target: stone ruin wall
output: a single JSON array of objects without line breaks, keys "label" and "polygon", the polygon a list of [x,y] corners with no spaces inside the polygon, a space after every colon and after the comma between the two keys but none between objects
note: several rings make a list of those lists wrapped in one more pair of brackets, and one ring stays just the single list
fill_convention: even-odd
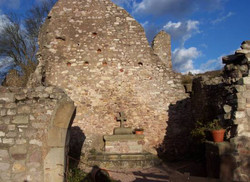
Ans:
[{"label": "stone ruin wall", "polygon": [[[70,119],[73,113],[74,107],[73,102],[59,89],[52,87],[38,87],[34,89],[12,88],[8,88],[0,87],[0,181],[17,182],[31,181],[34,182],[63,181],[64,177],[65,163],[65,159],[64,155],[68,150],[65,143]],[[63,119],[57,116],[59,114],[65,118]],[[65,110],[62,106],[67,108]]]},{"label": "stone ruin wall", "polygon": [[[102,139],[103,135],[112,134],[114,128],[120,126],[115,120],[116,114],[121,111],[125,112],[127,119],[126,125],[134,128],[139,126],[144,128],[145,132],[145,149],[156,154],[154,147],[162,143],[166,132],[168,117],[168,106],[173,103],[186,97],[183,87],[180,83],[180,76],[172,71],[166,55],[161,52],[154,53],[148,43],[142,26],[138,23],[123,9],[114,4],[109,0],[89,0],[85,1],[67,0],[59,0],[50,13],[40,33],[39,40],[39,64],[36,72],[39,79],[43,79],[47,85],[53,85],[63,89],[66,93],[74,102],[77,107],[76,115],[73,126],[79,126],[83,131],[86,136],[83,149],[86,151],[99,146],[98,150],[102,150],[103,144]],[[160,46],[161,42],[155,41],[154,45],[155,49]],[[170,36],[161,33],[159,36],[165,38]],[[169,47],[167,56],[170,56],[170,47]],[[156,54],[157,54],[165,60],[161,60]]]},{"label": "stone ruin wall", "polygon": [[[236,51],[234,55],[230,55],[223,58],[223,62],[225,65],[223,71],[220,76],[207,75],[203,75],[193,80],[193,89],[191,97],[191,106],[193,111],[192,116],[194,121],[199,121],[208,122],[215,118],[219,118],[224,126],[227,127],[227,131],[226,138],[229,143],[229,147],[224,149],[221,159],[221,165],[225,164],[231,167],[230,173],[224,174],[222,168],[220,174],[221,179],[225,178],[234,181],[249,181],[250,175],[249,167],[250,163],[250,108],[250,72],[249,68],[250,58],[250,41],[245,41],[241,45],[242,49]],[[224,155],[225,159],[222,159]]]}]

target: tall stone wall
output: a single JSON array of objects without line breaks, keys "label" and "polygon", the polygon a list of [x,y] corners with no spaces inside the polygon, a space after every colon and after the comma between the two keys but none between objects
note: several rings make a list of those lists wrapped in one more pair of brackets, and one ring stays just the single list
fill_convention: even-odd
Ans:
[{"label": "tall stone wall", "polygon": [[68,0],[59,0],[50,13],[39,35],[39,63],[36,73],[37,77],[33,77],[30,85],[38,82],[45,81],[45,84],[54,85],[65,90],[68,96],[73,100],[77,107],[76,117],[74,121],[73,125],[81,128],[86,136],[83,153],[92,148],[99,150],[103,148],[102,139],[103,135],[112,134],[114,128],[120,125],[115,120],[116,113],[120,112],[125,112],[127,119],[126,125],[134,128],[139,126],[144,128],[145,138],[145,149],[155,153],[154,147],[163,142],[167,126],[168,116],[168,106],[173,103],[186,97],[183,87],[180,83],[180,76],[172,71],[167,64],[156,55],[148,43],[142,26],[137,22],[123,9],[114,4],[109,0],[88,0],[84,1]]},{"label": "tall stone wall", "polygon": [[[53,87],[39,87],[34,89],[8,88],[0,87],[0,181],[17,182],[31,181],[34,182],[46,182],[51,181],[62,182],[64,181],[65,163],[65,153],[67,153],[66,138],[70,121],[74,107],[73,103],[69,99],[62,91]],[[65,118],[58,121],[58,113]],[[63,113],[60,111],[62,106],[68,109],[63,109]]]}]

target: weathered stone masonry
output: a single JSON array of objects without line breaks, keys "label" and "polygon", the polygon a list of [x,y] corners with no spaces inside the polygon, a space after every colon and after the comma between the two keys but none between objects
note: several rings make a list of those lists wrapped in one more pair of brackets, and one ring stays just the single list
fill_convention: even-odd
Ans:
[{"label": "weathered stone masonry", "polygon": [[[77,107],[76,117],[73,125],[81,128],[86,136],[83,149],[84,153],[94,147],[98,150],[103,148],[102,139],[103,135],[112,134],[113,129],[119,125],[114,118],[118,112],[124,111],[128,119],[126,125],[130,126],[134,128],[139,126],[144,128],[145,132],[145,149],[156,154],[154,147],[162,143],[167,125],[168,115],[167,111],[169,104],[186,97],[184,90],[180,82],[180,76],[171,70],[170,55],[163,54],[163,50],[154,52],[148,43],[142,26],[138,23],[123,9],[115,5],[109,0],[90,0],[86,1],[60,0],[54,7],[50,13],[41,31],[39,38],[39,44],[40,48],[39,55],[39,61],[40,63],[36,72],[40,80],[42,73],[46,84],[50,85],[54,85],[65,90],[67,94],[73,100]],[[165,42],[154,41],[154,48],[161,47]],[[166,43],[169,44],[170,39],[168,35],[161,32],[160,36],[167,37]],[[170,54],[170,46],[168,51]],[[162,58],[160,59],[157,54]]]},{"label": "weathered stone masonry", "polygon": [[65,154],[68,150],[68,146],[66,139],[71,117],[75,108],[72,101],[59,89],[52,87],[38,87],[34,89],[8,88],[0,87],[0,170],[0,181],[17,182],[30,181],[34,182],[63,181],[65,169]]},{"label": "weathered stone masonry", "polygon": [[218,77],[204,75],[198,78],[193,81],[193,93],[191,97],[192,102],[191,106],[193,110],[193,117],[195,121],[199,121],[208,122],[215,118],[219,118],[222,122],[223,126],[228,128],[226,136],[227,141],[221,144],[207,143],[207,155],[214,157],[213,159],[208,159],[208,163],[216,163],[215,158],[219,159],[220,166],[217,171],[210,167],[208,173],[212,177],[219,177],[225,181],[249,181],[250,168],[249,167],[250,154],[249,150],[250,138],[250,123],[249,105],[250,99],[249,100],[250,86],[249,88],[250,81],[249,72],[250,50],[250,41],[244,41],[241,46],[243,49],[237,50],[235,54],[223,57],[223,62],[225,65],[221,76],[216,76]]}]

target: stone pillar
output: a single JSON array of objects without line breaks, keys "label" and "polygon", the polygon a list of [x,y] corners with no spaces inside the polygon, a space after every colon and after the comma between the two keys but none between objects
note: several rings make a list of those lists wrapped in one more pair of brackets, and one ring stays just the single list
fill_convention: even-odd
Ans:
[{"label": "stone pillar", "polygon": [[168,66],[166,67],[172,68],[171,53],[171,39],[170,35],[166,33],[166,32],[162,30],[156,35],[152,43],[152,47],[154,51],[155,54],[159,56],[159,58]]}]

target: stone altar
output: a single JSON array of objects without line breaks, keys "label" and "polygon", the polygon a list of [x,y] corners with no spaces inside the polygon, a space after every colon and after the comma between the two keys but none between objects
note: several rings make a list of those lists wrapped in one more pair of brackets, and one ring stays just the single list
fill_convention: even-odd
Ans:
[{"label": "stone altar", "polygon": [[106,135],[104,136],[105,146],[105,152],[108,153],[142,153],[143,151],[144,139],[144,135],[137,135],[132,133],[132,128],[128,127],[124,127],[124,122],[126,121],[125,114],[122,112],[121,111],[116,119],[120,122],[120,127],[114,129],[113,135]]}]

